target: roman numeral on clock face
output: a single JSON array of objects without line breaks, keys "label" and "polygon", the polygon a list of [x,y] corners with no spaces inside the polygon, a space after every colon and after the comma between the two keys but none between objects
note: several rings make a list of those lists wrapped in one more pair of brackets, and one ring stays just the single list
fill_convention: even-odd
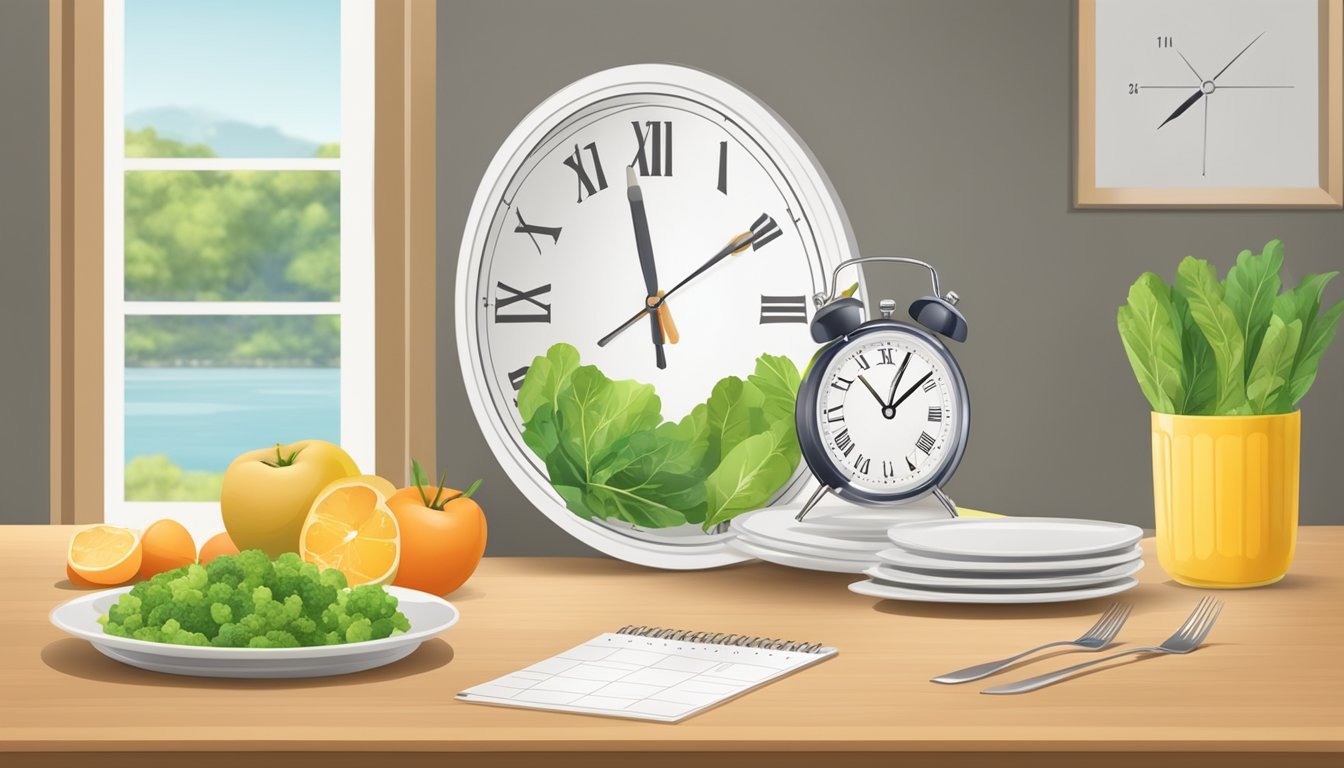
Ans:
[{"label": "roman numeral on clock face", "polygon": [[934,446],[934,438],[930,436],[927,432],[922,432],[920,437],[916,443],[916,447],[927,455],[930,454]]},{"label": "roman numeral on clock face", "polygon": [[882,474],[884,478],[892,478],[895,474],[895,468],[892,462],[884,460],[882,463]]},{"label": "roman numeral on clock face", "polygon": [[[509,296],[501,297],[497,293],[494,318],[496,323],[551,323],[551,305],[542,302],[537,297],[550,292],[552,286],[548,284],[530,290],[522,291],[498,281],[496,290],[506,292]],[[525,304],[508,313],[503,312],[506,308],[523,301]]]},{"label": "roman numeral on clock face", "polygon": [[871,460],[860,454],[855,463],[855,467],[857,471],[865,475],[869,473],[871,465]]},{"label": "roman numeral on clock face", "polygon": [[844,422],[843,405],[838,405],[825,410],[827,423]]},{"label": "roman numeral on clock face", "polygon": [[930,422],[942,422],[942,410],[941,406],[932,406],[928,408],[928,416],[927,420]]},{"label": "roman numeral on clock face", "polygon": [[528,371],[530,366],[523,366],[508,373],[509,380],[512,387],[515,392],[519,391],[523,385],[525,377]]},{"label": "roman numeral on clock face", "polygon": [[727,171],[728,141],[721,141],[719,149],[718,180],[717,190],[724,194],[727,195]]},{"label": "roman numeral on clock face", "polygon": [[593,170],[596,177],[596,186],[590,175],[579,146],[575,145],[573,154],[565,158],[564,164],[576,173],[578,178],[578,203],[583,203],[586,191],[587,196],[591,196],[608,187],[595,143],[589,143],[583,149],[588,152],[593,164]]},{"label": "roman numeral on clock face", "polygon": [[842,377],[836,377],[836,380],[831,383],[831,386],[836,389],[842,391],[848,391],[853,382],[853,379],[846,379]]},{"label": "roman numeral on clock face", "polygon": [[643,130],[639,121],[633,121],[632,125],[638,141],[638,152],[630,166],[638,165],[640,176],[671,176],[673,162],[672,121],[645,121]]},{"label": "roman numeral on clock face", "polygon": [[782,231],[772,217],[764,213],[751,225],[751,230],[755,239],[752,244],[753,251],[758,250],[781,235]]},{"label": "roman numeral on clock face", "polygon": [[514,229],[515,233],[520,233],[527,234],[536,248],[539,255],[542,251],[535,235],[548,236],[552,238],[553,244],[557,243],[562,230],[560,227],[550,227],[531,225],[526,222],[521,215],[521,210],[516,208],[515,212],[518,222],[518,226]]},{"label": "roman numeral on clock face", "polygon": [[760,299],[761,304],[760,315],[760,324],[789,323],[806,323],[807,317],[805,296],[774,296],[762,295]]},{"label": "roman numeral on clock face", "polygon": [[893,357],[893,350],[890,348],[881,348],[879,351],[881,358],[879,364],[882,365],[887,365],[894,364]]},{"label": "roman numeral on clock face", "polygon": [[843,452],[846,458],[854,448],[854,444],[849,434],[847,429],[843,429],[833,437],[837,448]]},{"label": "roman numeral on clock face", "polygon": [[923,392],[930,392],[934,390],[937,385],[935,381],[931,378],[926,381],[922,387]]},{"label": "roman numeral on clock face", "polygon": [[861,370],[866,370],[870,369],[871,365],[868,361],[865,355],[861,353],[857,359],[857,362]]}]

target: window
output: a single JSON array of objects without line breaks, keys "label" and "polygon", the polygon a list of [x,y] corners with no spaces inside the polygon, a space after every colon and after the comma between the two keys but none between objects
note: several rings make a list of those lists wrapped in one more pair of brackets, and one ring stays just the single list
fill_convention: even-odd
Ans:
[{"label": "window", "polygon": [[273,443],[320,437],[342,445],[361,466],[373,466],[374,399],[372,191],[373,41],[372,5],[361,0],[308,0],[274,3],[263,0],[107,0],[104,14],[105,225],[104,380],[106,521],[138,528],[172,513],[184,523],[218,520],[219,482],[233,456]]},{"label": "window", "polygon": [[[431,0],[104,0],[100,3],[52,0],[53,334],[53,522],[106,522],[140,528],[157,519],[174,516],[199,537],[219,531],[218,499],[221,474],[235,455],[274,443],[318,438],[340,443],[362,468],[402,482],[410,455],[433,461],[432,413],[433,359],[421,347],[433,334],[433,4]],[[407,354],[413,327],[418,354]],[[405,404],[415,397],[416,422]]]}]

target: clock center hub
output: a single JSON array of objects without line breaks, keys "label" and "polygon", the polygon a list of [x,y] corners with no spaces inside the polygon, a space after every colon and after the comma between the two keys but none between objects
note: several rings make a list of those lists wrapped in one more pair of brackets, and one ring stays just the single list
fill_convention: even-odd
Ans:
[{"label": "clock center hub", "polygon": [[1201,85],[1201,91],[1206,95],[1210,95],[1215,91],[1216,87],[1215,83],[1210,80],[1208,81],[1204,81]]}]

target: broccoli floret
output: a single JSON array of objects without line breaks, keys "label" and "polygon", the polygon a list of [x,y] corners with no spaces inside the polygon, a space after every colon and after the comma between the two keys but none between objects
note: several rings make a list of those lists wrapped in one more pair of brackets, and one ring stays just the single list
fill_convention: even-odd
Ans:
[{"label": "broccoli floret", "polygon": [[380,587],[364,585],[348,590],[346,577],[336,569],[323,570],[290,552],[272,561],[259,550],[249,550],[234,556],[220,556],[204,567],[195,564],[156,575],[122,595],[98,621],[107,635],[157,642],[199,646],[281,648],[358,642],[395,635],[409,630],[409,621],[397,608],[397,600]]}]

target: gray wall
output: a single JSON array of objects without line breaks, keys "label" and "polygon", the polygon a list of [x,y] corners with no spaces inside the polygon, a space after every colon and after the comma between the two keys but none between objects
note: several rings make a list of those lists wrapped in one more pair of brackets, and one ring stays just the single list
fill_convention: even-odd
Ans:
[{"label": "gray wall", "polygon": [[0,330],[0,455],[0,487],[6,489],[0,507],[0,523],[46,523],[49,519],[49,406],[48,122],[47,0],[6,0],[0,4]]},{"label": "gray wall", "polygon": [[[493,460],[466,405],[451,319],[456,256],[466,212],[488,160],[518,120],[551,92],[597,69],[647,60],[692,64],[733,79],[772,105],[807,140],[842,196],[863,251],[921,254],[936,261],[949,287],[961,292],[973,332],[959,355],[971,383],[975,412],[971,447],[950,490],[960,502],[1013,514],[1088,515],[1152,525],[1145,407],[1115,336],[1113,314],[1129,282],[1143,269],[1169,274],[1180,256],[1191,253],[1228,263],[1237,250],[1280,236],[1295,274],[1344,266],[1344,213],[1209,213],[1076,212],[1070,209],[1072,0],[997,2],[775,2],[735,0],[517,2],[498,0],[444,2],[439,13],[439,208],[440,258],[439,449],[459,477],[485,476],[482,498],[492,519],[491,554],[585,552],[529,506]],[[46,522],[48,505],[47,68],[45,0],[6,0],[0,3],[0,325],[0,480],[6,491],[0,522]],[[1344,522],[1344,504],[1332,485],[1342,455],[1335,438],[1344,430],[1344,346],[1325,358],[1318,385],[1305,402],[1302,514],[1305,523]],[[900,272],[872,271],[874,294],[911,298],[920,288],[899,288]]]},{"label": "gray wall", "polygon": [[[735,81],[771,105],[810,145],[844,201],[862,252],[923,255],[938,264],[945,286],[960,292],[972,331],[958,354],[971,386],[974,414],[970,447],[949,491],[961,503],[1015,515],[1088,516],[1153,525],[1147,406],[1130,372],[1114,326],[1115,310],[1135,276],[1148,268],[1170,276],[1182,255],[1194,254],[1227,266],[1239,250],[1281,237],[1293,276],[1344,267],[1344,212],[1082,212],[1071,210],[1073,0],[788,1],[732,0],[520,2],[516,0],[472,0],[442,4],[439,13],[439,294],[439,445],[457,477],[485,476],[481,497],[492,522],[491,554],[559,554],[587,552],[531,508],[495,463],[466,404],[452,324],[456,257],[465,218],[481,175],[504,137],[531,108],[563,85],[602,68],[651,60],[695,65]],[[1304,403],[1301,511],[1305,523],[1344,523],[1344,502],[1337,490],[1344,414],[1344,341],[1327,355],[1316,386]],[[908,275],[881,269],[868,272],[873,297],[892,295],[905,302],[928,290]],[[1330,288],[1329,298],[1344,297],[1344,278]]]}]

